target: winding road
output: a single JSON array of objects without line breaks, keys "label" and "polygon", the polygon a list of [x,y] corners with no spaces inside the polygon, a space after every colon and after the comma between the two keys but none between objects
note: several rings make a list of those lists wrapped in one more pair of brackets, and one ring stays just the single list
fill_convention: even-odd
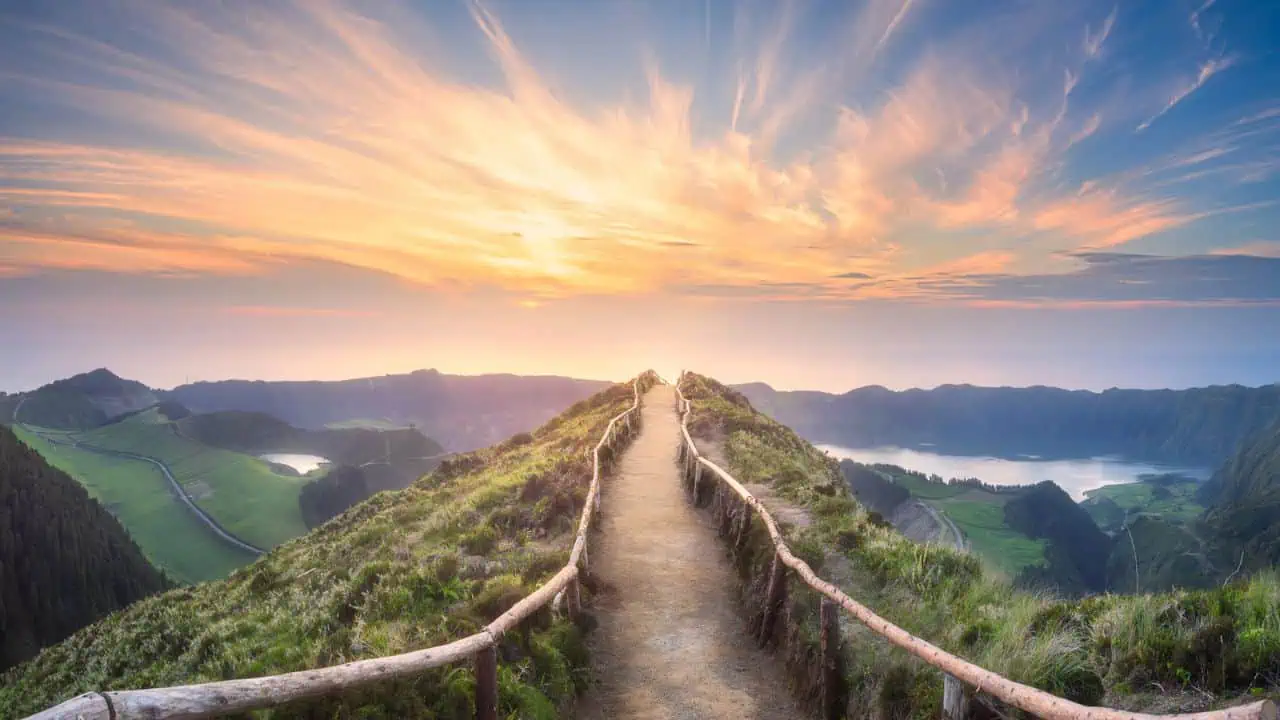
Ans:
[{"label": "winding road", "polygon": [[13,414],[13,423],[51,443],[71,447],[106,456],[123,458],[146,462],[156,466],[167,480],[173,492],[199,520],[224,541],[255,555],[264,555],[266,551],[238,538],[225,529],[205,511],[199,507],[176,479],[168,466],[162,461],[152,457],[90,445],[72,437],[69,442],[42,433],[33,427],[19,422],[18,413],[26,399],[25,395],[15,407]]},{"label": "winding road", "polygon": [[968,550],[968,544],[962,532],[946,514],[945,512],[938,510],[926,502],[920,503],[938,524],[947,527],[955,538],[954,545],[956,548],[963,551]]}]

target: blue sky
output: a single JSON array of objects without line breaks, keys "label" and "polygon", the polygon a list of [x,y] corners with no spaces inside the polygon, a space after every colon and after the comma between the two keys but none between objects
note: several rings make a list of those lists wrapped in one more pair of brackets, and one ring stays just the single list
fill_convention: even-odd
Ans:
[{"label": "blue sky", "polygon": [[621,378],[643,367],[700,369],[729,381],[765,380],[781,387],[930,386],[946,382],[1093,387],[1275,382],[1280,348],[1280,88],[1280,5],[1246,0],[1069,3],[906,0],[851,2],[603,1],[156,3],[0,3],[0,336],[6,339],[0,389],[18,390],[101,364],[159,386],[212,377],[340,377],[435,366],[451,372],[513,371]]}]

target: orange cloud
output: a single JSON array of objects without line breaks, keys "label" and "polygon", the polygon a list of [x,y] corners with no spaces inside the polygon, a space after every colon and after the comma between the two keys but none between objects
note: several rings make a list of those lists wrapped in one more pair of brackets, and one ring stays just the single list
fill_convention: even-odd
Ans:
[{"label": "orange cloud", "polygon": [[1052,202],[1038,209],[1031,222],[1036,229],[1058,231],[1086,242],[1084,247],[1090,249],[1110,248],[1136,239],[1181,226],[1196,219],[1196,215],[1180,213],[1173,201],[1126,201],[1107,191],[1088,191],[1076,196]]},{"label": "orange cloud", "polygon": [[[1059,136],[1074,75],[1059,107],[1027,109],[1012,80],[964,56],[965,47],[925,55],[897,86],[854,108],[826,99],[863,76],[916,12],[913,0],[870,0],[850,24],[843,53],[820,71],[788,74],[783,52],[796,8],[788,4],[737,80],[729,128],[718,134],[695,133],[695,89],[672,81],[650,63],[645,100],[587,112],[564,101],[526,59],[494,13],[476,2],[471,12],[505,81],[500,89],[461,84],[425,62],[389,23],[356,14],[339,3],[278,4],[255,10],[250,28],[231,32],[200,6],[157,6],[136,21],[184,63],[160,63],[93,40],[63,34],[81,62],[122,82],[93,87],[51,78],[26,79],[50,94],[145,132],[181,136],[183,150],[0,138],[0,205],[39,210],[38,223],[11,211],[0,225],[0,264],[28,272],[47,267],[134,272],[258,273],[278,259],[305,258],[348,264],[439,288],[498,286],[534,302],[576,294],[640,294],[694,285],[778,289],[778,295],[841,297],[926,293],[925,279],[991,271],[1015,260],[1008,252],[968,248],[967,260],[944,262],[925,253],[906,268],[898,250],[910,232],[938,234],[982,224],[1070,237],[1101,247],[1118,244],[1195,219],[1170,202],[1126,198],[1115,189],[1080,196],[1031,198],[1028,189],[1068,147],[1099,128],[1096,112],[1068,138]],[[771,151],[778,134],[813,107],[836,112],[835,130],[814,152],[780,162]],[[1115,15],[1080,50],[1097,56]],[[878,282],[858,285],[836,277],[848,273],[874,273]],[[931,188],[921,178],[953,178],[951,187]],[[104,214],[128,219],[126,228],[101,222]]]}]

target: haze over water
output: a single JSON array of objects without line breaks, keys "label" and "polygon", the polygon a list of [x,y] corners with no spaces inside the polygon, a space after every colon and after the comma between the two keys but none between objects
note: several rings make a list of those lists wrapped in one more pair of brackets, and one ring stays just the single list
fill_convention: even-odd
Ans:
[{"label": "haze over water", "polygon": [[928,474],[936,474],[944,478],[975,478],[992,485],[1030,485],[1046,480],[1053,481],[1078,502],[1085,499],[1085,492],[1104,486],[1138,481],[1144,474],[1177,473],[1203,480],[1211,473],[1206,469],[1125,461],[1112,457],[1042,460],[1032,458],[1010,459],[985,456],[956,456],[900,447],[850,448],[819,443],[818,448],[838,458],[869,464],[885,463]]}]

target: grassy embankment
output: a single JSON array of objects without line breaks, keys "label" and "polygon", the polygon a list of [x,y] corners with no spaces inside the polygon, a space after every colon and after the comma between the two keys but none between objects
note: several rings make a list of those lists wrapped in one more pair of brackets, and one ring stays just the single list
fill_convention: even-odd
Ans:
[{"label": "grassy embankment", "polygon": [[51,464],[79,481],[93,497],[118,518],[149,560],[178,583],[191,584],[222,577],[253,560],[254,556],[225,542],[197,520],[183,503],[174,496],[161,472],[154,465],[141,461],[107,456],[51,442],[19,426],[14,426],[18,437]]},{"label": "grassy embankment", "polygon": [[[283,545],[227,579],[152,597],[85,629],[0,678],[0,717],[21,716],[87,690],[146,687],[279,673],[408,651],[471,635],[560,569],[567,558],[591,474],[590,452],[610,420],[634,401],[631,385],[617,385],[575,405],[539,429],[488,449],[453,458],[405,490],[378,494],[308,534]],[[585,682],[585,646],[579,628],[544,611],[535,616],[525,632],[510,633],[499,648],[500,713],[502,717],[556,718]],[[472,667],[465,663],[333,698],[298,703],[272,711],[270,717],[472,717],[474,685]]]},{"label": "grassy embankment", "polygon": [[1004,516],[1004,506],[1012,496],[1008,493],[998,493],[971,486],[932,482],[918,473],[908,472],[895,466],[877,465],[870,467],[903,487],[915,498],[931,506],[951,519],[964,535],[974,553],[1011,579],[1027,565],[1042,566],[1045,562],[1045,541],[1030,538],[1007,525]]},{"label": "grassy embankment", "polygon": [[[807,528],[788,527],[785,531],[793,550],[854,598],[905,629],[999,674],[1086,703],[1165,711],[1221,705],[1244,697],[1276,694],[1280,683],[1280,576],[1271,571],[1221,589],[1134,596],[1100,596],[1069,602],[1016,591],[1001,575],[986,572],[975,556],[912,542],[891,529],[875,523],[849,493],[835,462],[781,425],[754,411],[741,395],[707,378],[690,374],[682,387],[694,407],[690,426],[696,437],[723,438],[730,470],[741,482],[768,484],[780,498],[806,510],[813,521]],[[937,717],[943,687],[940,673],[845,618],[847,637],[843,671],[851,697],[850,716]],[[774,635],[802,694],[811,694],[817,645],[817,595],[793,582],[786,615],[791,625]],[[756,607],[773,550],[761,526],[753,522],[745,553],[738,560],[750,609]]]},{"label": "grassy embankment", "polygon": [[229,532],[244,541],[261,548],[271,548],[307,532],[298,503],[301,488],[312,478],[277,474],[263,461],[250,455],[214,448],[178,435],[172,424],[153,408],[118,422],[75,435],[80,441],[92,446],[152,457],[166,464],[178,482],[199,506]]}]

